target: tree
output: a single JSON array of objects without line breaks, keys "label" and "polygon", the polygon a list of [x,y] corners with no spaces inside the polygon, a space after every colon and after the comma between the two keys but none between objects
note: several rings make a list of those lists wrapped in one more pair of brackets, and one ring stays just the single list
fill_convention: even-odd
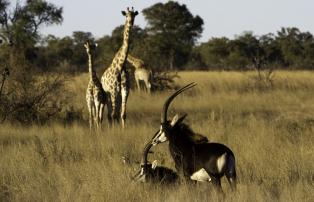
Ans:
[{"label": "tree", "polygon": [[289,66],[295,68],[313,68],[313,59],[314,43],[313,36],[311,33],[307,32],[302,32],[297,28],[293,27],[291,28],[281,28],[281,30],[277,32],[277,35],[276,40],[277,40],[282,52],[284,61],[285,62],[285,66]]},{"label": "tree", "polygon": [[[59,8],[54,5],[43,0],[29,0],[24,3],[26,4],[21,4],[20,1],[17,1],[15,6],[10,10],[11,6],[10,1],[6,0],[0,0],[0,33],[1,37],[8,41],[13,41],[12,54],[11,62],[15,61],[16,63],[18,57],[19,59],[31,61],[34,56],[34,51],[33,49],[40,36],[39,31],[40,27],[44,26],[44,25],[48,26],[54,24],[58,24],[62,22],[62,8]],[[11,64],[11,66],[16,66],[16,64]]]},{"label": "tree", "polygon": [[12,46],[1,47],[0,54],[2,57],[0,60],[4,61],[10,69],[10,81],[6,87],[10,93],[3,97],[0,107],[1,118],[5,119],[7,118],[19,121],[19,122],[28,123],[34,121],[41,121],[43,116],[49,117],[56,113],[59,109],[56,105],[56,96],[62,85],[63,81],[60,76],[43,76],[37,77],[35,69],[36,60],[36,45],[40,38],[39,30],[43,25],[48,26],[54,24],[58,24],[62,22],[62,9],[44,0],[28,0],[23,4],[18,0],[14,7],[10,5],[10,1],[6,0],[0,0],[0,37],[9,42]]},{"label": "tree", "polygon": [[0,0],[0,15],[1,35],[5,38],[13,41],[17,45],[18,42],[22,43],[26,39],[38,39],[39,35],[38,31],[40,27],[44,25],[48,26],[54,24],[60,24],[62,21],[62,8],[59,8],[54,5],[43,0],[28,0],[23,6],[18,0],[12,12],[10,10],[10,1],[6,0]]},{"label": "tree", "polygon": [[85,71],[87,70],[86,66],[87,62],[86,52],[83,45],[87,41],[93,41],[95,40],[91,32],[74,31],[72,35],[73,41],[73,55],[72,59],[73,65],[74,65],[81,71]]},{"label": "tree", "polygon": [[226,68],[227,62],[227,60],[230,54],[229,42],[230,40],[229,39],[225,37],[220,37],[222,38],[212,38],[207,42],[202,44],[197,48],[201,55],[206,65],[210,68],[217,68],[221,69],[222,68]]},{"label": "tree", "polygon": [[56,70],[64,72],[70,72],[76,70],[73,68],[74,46],[74,39],[68,36],[61,38],[56,37],[52,35],[48,35],[48,36],[43,38],[41,42],[41,46],[37,46],[36,49],[36,53],[37,57],[36,62],[38,63],[37,66],[39,66],[45,71],[51,71]]},{"label": "tree", "polygon": [[186,59],[193,47],[196,41],[200,36],[203,30],[203,20],[198,16],[193,16],[184,4],[180,5],[179,3],[173,1],[169,1],[166,3],[158,3],[150,7],[143,10],[143,14],[148,22],[147,32],[150,40],[147,40],[147,44],[151,52],[156,52],[160,53],[161,61],[167,60],[170,69],[174,69],[174,67],[179,67],[186,63]]},{"label": "tree", "polygon": [[242,56],[246,58],[249,65],[251,65],[259,72],[264,69],[269,69],[273,65],[278,63],[281,59],[281,53],[280,49],[275,40],[274,35],[270,34],[263,35],[259,37],[254,35],[250,32],[246,32],[243,34],[236,38],[232,43],[232,47],[233,51],[238,52]]}]

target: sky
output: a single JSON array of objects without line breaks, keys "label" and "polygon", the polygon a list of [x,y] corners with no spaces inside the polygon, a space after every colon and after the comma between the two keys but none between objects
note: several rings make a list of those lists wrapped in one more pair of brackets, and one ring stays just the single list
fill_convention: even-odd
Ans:
[{"label": "sky", "polygon": [[[199,41],[204,42],[213,37],[224,37],[232,38],[246,31],[252,31],[256,35],[260,35],[270,33],[275,33],[282,27],[296,27],[303,31],[308,31],[314,34],[314,25],[313,21],[314,17],[314,1],[310,0],[177,0],[181,4],[185,4],[193,15],[199,15],[204,21],[204,30]],[[151,6],[156,3],[160,2],[164,3],[168,1],[144,0],[115,0],[111,1],[107,0],[46,0],[56,5],[63,7],[63,16],[64,20],[62,24],[57,26],[43,27],[40,31],[44,34],[52,34],[60,37],[72,35],[72,31],[81,31],[90,32],[97,38],[110,34],[114,28],[124,23],[125,18],[122,16],[121,11],[132,6],[141,13],[135,18],[135,24],[143,28],[147,25],[141,11],[146,8]]]}]

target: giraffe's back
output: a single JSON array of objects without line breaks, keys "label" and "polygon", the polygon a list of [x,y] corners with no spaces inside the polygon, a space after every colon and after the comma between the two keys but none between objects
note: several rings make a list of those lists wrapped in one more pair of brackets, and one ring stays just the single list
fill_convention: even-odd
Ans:
[{"label": "giraffe's back", "polygon": [[150,79],[151,75],[151,74],[149,70],[142,68],[138,68],[140,69],[136,69],[134,73],[135,78],[139,80],[145,80],[149,81],[151,78]]}]

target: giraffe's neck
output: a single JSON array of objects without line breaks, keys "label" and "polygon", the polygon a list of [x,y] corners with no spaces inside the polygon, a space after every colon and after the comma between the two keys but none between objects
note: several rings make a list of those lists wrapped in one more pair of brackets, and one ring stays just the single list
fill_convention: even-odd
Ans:
[{"label": "giraffe's neck", "polygon": [[91,80],[95,83],[97,79],[97,76],[95,71],[93,67],[93,62],[92,55],[90,52],[88,55],[88,60],[89,72],[90,80]]},{"label": "giraffe's neck", "polygon": [[128,62],[133,65],[135,69],[138,69],[143,67],[144,63],[141,59],[136,58],[133,56],[129,54],[128,53],[127,60]]},{"label": "giraffe's neck", "polygon": [[132,25],[132,23],[131,22],[127,20],[124,27],[123,38],[123,43],[121,47],[117,53],[116,54],[111,66],[119,71],[121,71],[124,66],[125,61],[127,57],[129,48],[129,38],[130,32]]}]

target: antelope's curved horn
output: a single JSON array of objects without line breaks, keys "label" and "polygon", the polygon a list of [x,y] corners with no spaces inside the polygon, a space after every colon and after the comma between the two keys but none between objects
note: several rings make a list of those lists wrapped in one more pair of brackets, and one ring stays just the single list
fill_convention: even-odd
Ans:
[{"label": "antelope's curved horn", "polygon": [[195,86],[196,85],[198,84],[194,82],[191,83],[181,88],[171,95],[165,102],[163,106],[163,109],[161,115],[161,122],[162,124],[167,122],[167,111],[170,104],[175,97],[184,91],[189,89]]},{"label": "antelope's curved horn", "polygon": [[143,155],[141,161],[141,166],[144,166],[142,165],[146,166],[148,162],[147,158],[150,148],[153,146],[152,141],[151,139],[145,146],[143,151]]}]

